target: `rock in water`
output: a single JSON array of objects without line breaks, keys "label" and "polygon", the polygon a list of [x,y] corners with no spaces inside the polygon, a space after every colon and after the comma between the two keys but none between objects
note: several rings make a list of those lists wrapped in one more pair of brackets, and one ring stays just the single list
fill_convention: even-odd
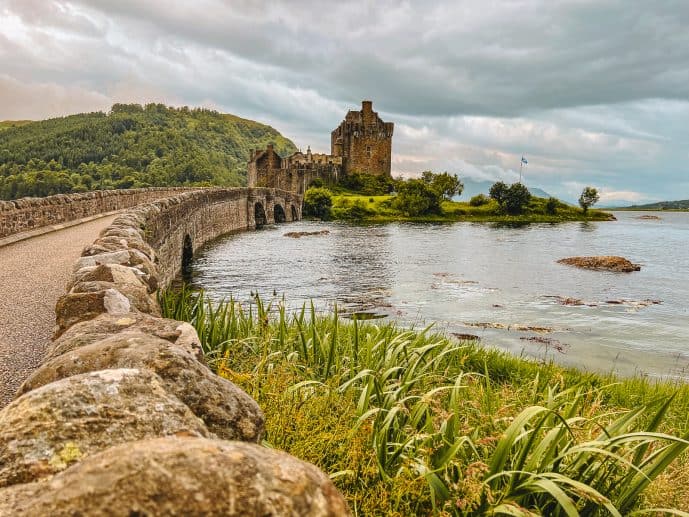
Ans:
[{"label": "rock in water", "polygon": [[627,258],[616,256],[588,256],[584,257],[573,257],[561,259],[556,262],[585,269],[604,271],[621,272],[625,272],[640,271],[640,266],[631,262]]},{"label": "rock in water", "polygon": [[349,516],[345,501],[327,476],[314,466],[281,452],[242,442],[229,442],[197,438],[168,437],[129,443],[114,447],[92,456],[45,482],[20,485],[0,490],[0,515],[29,515],[35,517],[86,515],[130,516],[136,515],[176,516],[181,515],[268,516]]}]

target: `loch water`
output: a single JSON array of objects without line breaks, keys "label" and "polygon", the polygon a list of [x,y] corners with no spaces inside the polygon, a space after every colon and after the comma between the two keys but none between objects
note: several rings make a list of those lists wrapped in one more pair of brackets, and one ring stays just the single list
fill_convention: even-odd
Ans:
[{"label": "loch water", "polygon": [[[663,212],[658,220],[641,219],[642,212],[616,212],[617,221],[509,226],[485,223],[359,225],[305,221],[271,226],[255,231],[221,237],[201,249],[194,259],[191,284],[204,289],[214,300],[231,297],[249,303],[253,292],[265,299],[283,300],[291,310],[312,299],[319,310],[330,310],[336,303],[341,312],[372,312],[397,320],[402,325],[419,328],[431,324],[441,332],[477,335],[485,346],[496,347],[520,355],[594,371],[689,380],[689,213]],[[621,255],[642,266],[640,272],[616,273],[583,270],[556,263],[559,258],[583,255]],[[328,229],[328,234],[293,238],[284,235],[289,232],[311,232]]]}]

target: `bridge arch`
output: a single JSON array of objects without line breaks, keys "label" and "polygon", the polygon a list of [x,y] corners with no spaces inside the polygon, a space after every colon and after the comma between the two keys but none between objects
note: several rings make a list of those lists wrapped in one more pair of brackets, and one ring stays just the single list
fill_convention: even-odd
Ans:
[{"label": "bridge arch", "polygon": [[290,205],[291,211],[291,219],[292,221],[296,221],[300,218],[298,216],[298,212],[296,208],[293,204]]},{"label": "bridge arch", "polygon": [[259,228],[267,224],[267,218],[264,206],[261,202],[256,202],[254,206],[254,210],[255,228]]},{"label": "bridge arch", "polygon": [[274,206],[274,222],[277,223],[282,223],[286,222],[286,216],[285,211],[282,205],[276,203]]},{"label": "bridge arch", "polygon": [[185,234],[183,241],[181,257],[181,273],[184,280],[189,280],[191,276],[192,271],[193,253],[193,245],[192,240],[189,234]]}]

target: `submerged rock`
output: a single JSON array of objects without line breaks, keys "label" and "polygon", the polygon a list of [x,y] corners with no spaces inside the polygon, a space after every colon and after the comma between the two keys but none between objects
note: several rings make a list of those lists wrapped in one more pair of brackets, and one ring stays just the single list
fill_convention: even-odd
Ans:
[{"label": "submerged rock", "polygon": [[296,238],[300,238],[304,236],[311,236],[326,235],[330,234],[330,230],[320,230],[318,231],[311,231],[293,232],[289,232],[284,234],[285,237]]},{"label": "submerged rock", "polygon": [[456,338],[461,341],[480,341],[481,338],[478,336],[473,334],[463,333],[458,333],[452,332],[451,334]]},{"label": "submerged rock", "polygon": [[640,215],[642,216],[638,216],[637,219],[644,220],[662,220],[662,218],[658,216],[654,215]]},{"label": "submerged rock", "polygon": [[28,515],[39,517],[70,515],[108,515],[112,516],[153,515],[163,516],[186,515],[263,516],[349,516],[345,501],[328,477],[316,467],[279,451],[240,442],[228,442],[197,438],[168,437],[130,443],[114,447],[92,456],[45,482],[20,485],[0,490],[0,515]]},{"label": "submerged rock", "polygon": [[551,327],[540,326],[519,324],[517,323],[507,324],[495,322],[463,322],[463,325],[471,328],[494,329],[513,331],[526,332],[549,333],[554,331],[555,329]]},{"label": "submerged rock", "polygon": [[561,342],[553,338],[549,338],[540,336],[530,336],[528,337],[520,337],[521,340],[538,343],[546,346],[546,348],[551,348],[561,353],[566,353],[566,351],[570,345]]},{"label": "submerged rock", "polygon": [[571,257],[558,260],[558,263],[569,265],[585,269],[618,272],[627,272],[638,271],[641,269],[639,265],[631,262],[626,258],[618,256],[587,256],[583,257]]}]

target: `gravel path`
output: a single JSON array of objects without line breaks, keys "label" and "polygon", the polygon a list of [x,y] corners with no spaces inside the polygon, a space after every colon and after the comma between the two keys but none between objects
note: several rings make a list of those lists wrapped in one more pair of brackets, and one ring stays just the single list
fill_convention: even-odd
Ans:
[{"label": "gravel path", "polygon": [[58,298],[63,294],[71,272],[73,262],[80,256],[82,249],[96,239],[100,231],[106,227],[115,219],[113,215],[9,245],[0,248],[0,408],[4,407],[14,396],[16,389],[41,362],[55,325],[55,306]]}]

